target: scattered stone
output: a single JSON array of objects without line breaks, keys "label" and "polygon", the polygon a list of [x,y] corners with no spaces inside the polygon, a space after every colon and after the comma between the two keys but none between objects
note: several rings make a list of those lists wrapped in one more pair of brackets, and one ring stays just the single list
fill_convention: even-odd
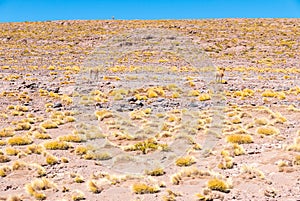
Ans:
[{"label": "scattered stone", "polygon": [[62,105],[59,101],[57,104],[56,102],[53,106],[53,108],[58,108],[62,107]]}]

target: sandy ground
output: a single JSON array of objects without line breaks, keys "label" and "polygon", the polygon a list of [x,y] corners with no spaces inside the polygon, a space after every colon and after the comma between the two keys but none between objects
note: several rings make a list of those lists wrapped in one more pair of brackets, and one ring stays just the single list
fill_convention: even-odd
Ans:
[{"label": "sandy ground", "polygon": [[[162,21],[70,21],[11,23],[0,24],[0,80],[1,84],[0,115],[0,200],[165,200],[300,200],[300,101],[299,32],[299,19],[219,19],[221,20]],[[215,72],[218,67],[226,68],[222,83],[215,83]],[[89,76],[89,69],[100,70],[97,78],[95,71]],[[214,68],[205,68],[212,63]]]}]

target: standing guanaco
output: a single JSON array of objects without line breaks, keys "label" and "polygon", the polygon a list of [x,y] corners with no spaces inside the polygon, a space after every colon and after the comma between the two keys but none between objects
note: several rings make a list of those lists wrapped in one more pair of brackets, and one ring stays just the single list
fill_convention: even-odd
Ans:
[{"label": "standing guanaco", "polygon": [[[89,73],[90,79],[94,80],[98,80],[99,74],[99,69],[95,68],[96,69],[91,68],[89,71]],[[93,75],[94,73],[94,77],[93,79]]]},{"label": "standing guanaco", "polygon": [[224,76],[225,68],[221,67],[222,68],[219,68],[218,72],[216,74],[216,82],[219,83],[217,82],[222,83],[222,79]]}]

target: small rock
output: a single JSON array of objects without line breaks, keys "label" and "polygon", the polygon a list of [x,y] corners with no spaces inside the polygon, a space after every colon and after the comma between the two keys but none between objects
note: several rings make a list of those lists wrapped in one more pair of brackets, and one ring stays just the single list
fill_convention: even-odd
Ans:
[{"label": "small rock", "polygon": [[59,101],[58,103],[55,103],[53,107],[54,108],[58,108],[62,107],[62,105]]},{"label": "small rock", "polygon": [[162,98],[157,99],[157,102],[162,102],[166,99]]}]

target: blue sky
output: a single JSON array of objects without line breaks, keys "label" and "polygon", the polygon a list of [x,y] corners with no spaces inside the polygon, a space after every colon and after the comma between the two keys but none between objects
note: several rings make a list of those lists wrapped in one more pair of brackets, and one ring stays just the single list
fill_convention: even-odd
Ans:
[{"label": "blue sky", "polygon": [[38,21],[54,20],[89,19],[111,19],[113,15],[117,19],[190,19],[213,18],[280,18],[285,17],[300,18],[300,0],[110,0],[22,0],[0,0],[0,22]]}]

